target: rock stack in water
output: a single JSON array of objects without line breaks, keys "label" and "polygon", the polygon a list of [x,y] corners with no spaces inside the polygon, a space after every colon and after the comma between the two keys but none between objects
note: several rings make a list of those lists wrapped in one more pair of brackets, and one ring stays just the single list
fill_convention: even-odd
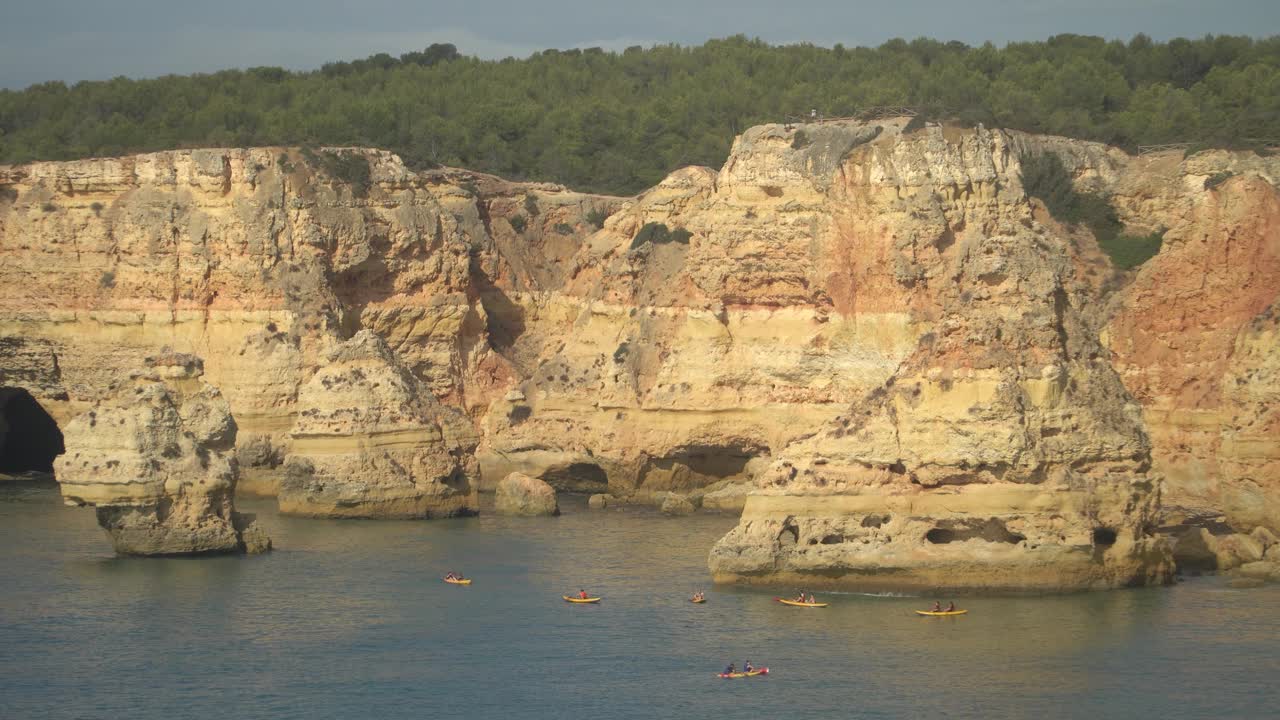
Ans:
[{"label": "rock stack in water", "polygon": [[298,391],[298,419],[291,433],[291,454],[286,458],[278,498],[281,512],[313,516],[381,518],[415,518],[444,517],[475,513],[478,509],[473,452],[478,440],[470,423],[461,412],[438,402],[427,387],[397,359],[383,339],[366,329],[327,353],[326,364]]},{"label": "rock stack in water", "polygon": [[96,506],[98,522],[107,531],[118,553],[138,555],[170,555],[266,551],[272,543],[251,517],[236,513],[232,502],[238,473],[232,457],[237,428],[218,389],[202,381],[203,365],[199,358],[186,354],[164,353],[146,360],[146,369],[133,373],[127,382],[119,383],[110,396],[67,424],[64,433],[67,452],[56,460],[55,473],[65,499],[76,504]]}]

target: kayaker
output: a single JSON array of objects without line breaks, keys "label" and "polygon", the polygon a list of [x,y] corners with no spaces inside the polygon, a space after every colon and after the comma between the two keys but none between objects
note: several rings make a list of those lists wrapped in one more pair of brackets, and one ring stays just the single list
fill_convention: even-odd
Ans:
[{"label": "kayaker", "polygon": [[726,669],[724,673],[726,675],[730,675],[735,673],[736,669],[736,665],[732,661]]},{"label": "kayaker", "polygon": [[458,579],[457,573],[451,571],[446,574],[445,578],[449,580],[454,580]]},{"label": "kayaker", "polygon": [[956,608],[954,601],[951,601],[948,606],[946,611],[949,612],[953,612],[957,609]]},{"label": "kayaker", "polygon": [[753,671],[754,669],[752,665],[749,660],[744,661],[743,672],[749,673]]},{"label": "kayaker", "polygon": [[935,603],[932,609],[932,612],[941,612],[942,610],[940,603],[940,601],[935,601]]},{"label": "kayaker", "polygon": [[588,593],[583,589],[579,589],[579,597],[582,599],[588,599],[589,597]]},{"label": "kayaker", "polygon": [[816,602],[815,597],[811,594],[810,594],[807,599],[807,604],[815,604]]},{"label": "kayaker", "polygon": [[803,603],[805,602],[805,591],[801,590],[796,600],[796,602]]}]

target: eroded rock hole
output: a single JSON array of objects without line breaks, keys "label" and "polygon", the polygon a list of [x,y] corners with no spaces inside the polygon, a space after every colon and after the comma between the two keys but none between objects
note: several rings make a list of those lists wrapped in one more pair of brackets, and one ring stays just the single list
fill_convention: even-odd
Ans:
[{"label": "eroded rock hole", "polygon": [[651,489],[684,491],[703,487],[722,480],[747,477],[747,466],[760,450],[749,447],[688,446],[662,457],[649,459],[640,474],[640,485]]},{"label": "eroded rock hole", "polygon": [[861,526],[865,528],[879,528],[890,521],[891,517],[890,515],[878,515],[872,514],[864,518],[861,523]]},{"label": "eroded rock hole", "polygon": [[944,544],[952,542],[956,539],[954,532],[950,530],[941,528],[935,528],[930,530],[926,534],[926,540],[931,543],[936,544]]},{"label": "eroded rock hole", "polygon": [[52,473],[54,457],[65,452],[63,436],[55,421],[26,390],[19,388],[0,388],[0,473],[13,474],[31,472]]},{"label": "eroded rock hole", "polygon": [[972,539],[978,539],[988,542],[995,542],[1015,544],[1025,541],[1025,536],[1009,531],[1003,521],[993,518],[984,521],[974,521],[958,524],[936,527],[927,532],[925,537],[928,542],[935,544],[945,544],[953,542],[960,542]]},{"label": "eroded rock hole", "polygon": [[558,491],[571,492],[583,492],[594,493],[608,491],[608,475],[600,466],[593,463],[577,462],[564,467],[556,468],[547,471],[542,475],[542,479]]},{"label": "eroded rock hole", "polygon": [[1094,545],[1101,546],[1109,546],[1115,544],[1117,540],[1117,532],[1113,529],[1102,527],[1094,529],[1092,534]]},{"label": "eroded rock hole", "polygon": [[793,518],[788,518],[784,523],[778,535],[778,545],[785,546],[798,544],[799,530]]}]

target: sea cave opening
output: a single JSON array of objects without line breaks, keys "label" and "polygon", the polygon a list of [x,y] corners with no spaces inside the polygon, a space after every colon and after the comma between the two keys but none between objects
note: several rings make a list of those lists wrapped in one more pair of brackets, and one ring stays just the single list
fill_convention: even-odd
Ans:
[{"label": "sea cave opening", "polygon": [[8,474],[39,473],[52,473],[54,458],[65,451],[63,436],[55,421],[25,389],[11,387],[0,387],[0,473]]},{"label": "sea cave opening", "polygon": [[542,474],[540,478],[558,491],[565,492],[588,493],[600,493],[608,491],[608,476],[605,470],[598,465],[588,462],[575,462],[568,465],[549,469]]}]

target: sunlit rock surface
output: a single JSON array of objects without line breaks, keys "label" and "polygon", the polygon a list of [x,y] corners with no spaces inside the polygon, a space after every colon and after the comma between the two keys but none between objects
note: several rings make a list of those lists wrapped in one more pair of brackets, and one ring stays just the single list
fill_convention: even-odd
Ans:
[{"label": "sunlit rock surface", "polygon": [[170,353],[148,358],[146,369],[134,373],[65,427],[67,452],[56,460],[55,473],[67,502],[95,506],[99,523],[107,532],[118,554],[173,555],[265,551],[272,545],[266,535],[250,518],[235,512],[233,498],[237,474],[232,454],[237,428],[220,391],[202,380],[202,362],[194,356]]}]

